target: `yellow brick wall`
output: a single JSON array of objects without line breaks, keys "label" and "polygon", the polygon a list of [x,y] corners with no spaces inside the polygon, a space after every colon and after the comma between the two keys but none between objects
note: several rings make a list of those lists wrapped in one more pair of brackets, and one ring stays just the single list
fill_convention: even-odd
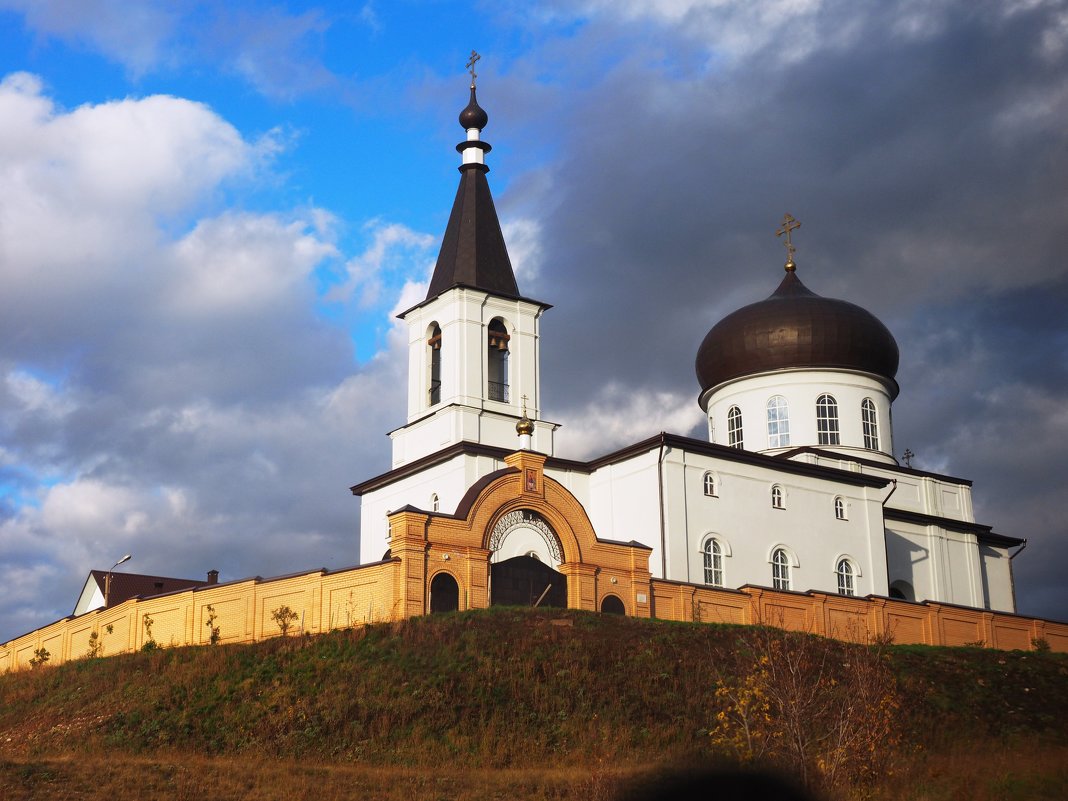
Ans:
[{"label": "yellow brick wall", "polygon": [[[464,519],[409,510],[390,515],[391,561],[331,573],[320,570],[281,578],[209,586],[144,600],[133,599],[115,607],[61,620],[0,646],[0,671],[28,668],[37,648],[48,648],[50,665],[85,657],[92,632],[98,632],[102,656],[138,650],[146,642],[145,617],[152,617],[152,637],[161,647],[209,643],[209,606],[214,612],[221,643],[251,642],[280,633],[272,612],[287,605],[297,614],[291,632],[315,633],[426,614],[429,583],[438,572],[446,571],[458,582],[461,610],[489,606],[487,534],[502,516],[519,508],[539,513],[559,537],[564,559],[559,570],[568,577],[568,606],[595,611],[608,594],[621,598],[628,615],[680,621],[773,625],[856,641],[885,637],[894,642],[945,645],[979,644],[1002,649],[1031,649],[1035,640],[1045,640],[1055,652],[1068,652],[1068,624],[929,603],[912,603],[881,598],[850,598],[822,593],[779,592],[758,586],[731,590],[652,579],[648,569],[649,551],[643,547],[599,540],[581,504],[561,485],[543,474],[545,456],[521,452],[505,459],[516,470],[500,476],[481,490]],[[534,470],[533,485],[523,479]]]}]

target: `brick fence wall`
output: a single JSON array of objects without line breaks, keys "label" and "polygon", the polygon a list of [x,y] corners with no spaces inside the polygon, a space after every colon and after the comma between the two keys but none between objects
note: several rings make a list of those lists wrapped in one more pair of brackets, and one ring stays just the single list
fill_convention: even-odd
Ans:
[{"label": "brick fence wall", "polygon": [[[286,605],[297,615],[291,629],[296,632],[316,633],[402,618],[408,614],[397,590],[405,566],[397,559],[335,572],[322,570],[267,580],[258,578],[197,588],[149,598],[135,598],[115,606],[64,619],[0,645],[0,672],[27,668],[40,648],[48,651],[51,665],[89,656],[95,644],[102,656],[137,651],[150,639],[163,647],[209,644],[211,614],[221,643],[247,643],[281,634],[271,613]],[[884,637],[897,644],[972,645],[1009,650],[1031,650],[1042,640],[1055,652],[1068,652],[1068,624],[929,602],[913,603],[878,597],[855,598],[817,592],[785,592],[750,586],[732,590],[653,579],[649,585],[652,596],[650,604],[627,604],[640,614],[666,620],[770,625],[860,642]],[[579,599],[580,606],[596,609],[596,598],[587,603]]]}]

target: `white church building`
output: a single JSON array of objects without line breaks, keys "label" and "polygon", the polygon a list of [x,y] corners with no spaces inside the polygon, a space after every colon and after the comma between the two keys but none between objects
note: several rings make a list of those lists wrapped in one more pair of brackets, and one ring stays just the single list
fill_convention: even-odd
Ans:
[{"label": "white church building", "polygon": [[460,183],[426,298],[400,315],[408,329],[407,419],[391,433],[391,469],[350,489],[361,498],[360,566],[220,582],[213,570],[204,581],[92,571],[72,615],[0,645],[0,671],[30,668],[44,651],[54,663],[163,645],[251,642],[282,633],[275,613],[284,607],[297,614],[306,633],[500,604],[562,607],[679,621],[740,624],[764,623],[852,640],[887,636],[897,642],[1027,649],[1044,645],[1068,654],[1068,624],[1016,616],[1011,560],[1026,543],[975,522],[970,481],[911,468],[895,460],[891,407],[897,396],[898,347],[887,327],[860,306],[814,294],[799,279],[791,236],[799,223],[787,214],[780,231],[788,250],[784,276],[771,294],[716,321],[694,353],[707,440],[661,433],[586,462],[556,454],[556,424],[542,418],[541,323],[549,305],[520,293],[486,179],[485,112],[476,101],[473,77],[469,105],[461,112]]},{"label": "white church building", "polygon": [[[520,449],[545,455],[544,472],[578,500],[601,541],[637,543],[649,549],[652,578],[729,588],[746,586],[935,602],[1015,613],[1011,559],[1024,540],[999,534],[974,520],[970,481],[902,466],[894,457],[891,407],[897,393],[898,346],[889,330],[869,312],[851,303],[814,294],[798,278],[790,235],[798,225],[788,214],[779,233],[785,235],[788,257],[781,283],[770,295],[717,321],[695,352],[700,406],[707,420],[708,441],[662,433],[587,462],[556,455],[554,437],[558,425],[542,418],[540,328],[549,304],[523,296],[517,284],[486,178],[488,145],[480,136],[488,120],[471,87],[471,101],[459,116],[467,138],[456,147],[462,156],[460,183],[426,299],[399,315],[408,326],[407,420],[392,432],[392,469],[351,488],[361,499],[361,563],[386,559],[391,548],[389,514],[405,508],[443,517],[460,517],[481,488],[507,468],[505,457]],[[563,559],[557,539],[537,516],[514,513],[498,522],[488,541],[491,564],[526,556],[556,570]]]}]

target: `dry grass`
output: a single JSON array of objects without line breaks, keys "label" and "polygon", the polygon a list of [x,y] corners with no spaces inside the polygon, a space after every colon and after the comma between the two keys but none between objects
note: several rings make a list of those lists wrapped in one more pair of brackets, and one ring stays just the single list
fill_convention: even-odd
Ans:
[{"label": "dry grass", "polygon": [[[110,801],[163,798],[173,801],[257,799],[261,801],[375,799],[379,801],[505,801],[613,801],[632,782],[648,775],[671,775],[672,771],[650,766],[606,766],[603,762],[562,768],[470,769],[459,766],[432,768],[380,767],[248,759],[211,758],[193,755],[150,758],[116,754],[77,755],[0,761],[0,797],[6,801],[71,800],[106,798]],[[1068,797],[1068,746],[999,746],[995,742],[984,748],[959,748],[947,753],[918,755],[904,762],[890,780],[868,791],[843,788],[831,798],[842,801],[1058,801]]]},{"label": "dry grass", "polygon": [[881,785],[872,797],[879,800],[906,799],[913,801],[1062,801],[1068,797],[1068,745],[1045,745],[1028,741],[1005,743],[990,742],[982,745],[966,741],[956,747],[944,751],[918,754],[902,765],[900,770]]},{"label": "dry grass", "polygon": [[115,754],[8,761],[0,761],[0,796],[7,801],[36,801],[40,799],[108,799],[112,801],[159,798],[177,801],[212,799],[259,799],[263,801],[370,799],[385,801],[489,801],[509,799],[607,801],[621,781],[634,772],[609,772],[596,765],[587,768],[470,770],[455,766],[432,769],[296,763],[275,760],[217,759],[194,756],[177,759],[137,758]]}]

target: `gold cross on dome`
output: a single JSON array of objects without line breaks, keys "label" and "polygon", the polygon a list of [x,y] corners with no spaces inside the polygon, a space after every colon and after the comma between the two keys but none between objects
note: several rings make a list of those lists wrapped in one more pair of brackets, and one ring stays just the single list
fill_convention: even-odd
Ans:
[{"label": "gold cross on dome", "polygon": [[793,271],[796,266],[793,260],[793,255],[796,250],[792,243],[791,235],[792,231],[801,227],[801,223],[788,213],[786,213],[783,219],[781,228],[777,230],[776,237],[786,235],[786,246],[788,255],[785,267],[787,271]]},{"label": "gold cross on dome", "polygon": [[474,50],[472,49],[470,57],[466,65],[471,75],[471,83],[472,89],[475,85],[475,80],[477,76],[475,72],[475,65],[482,57]]}]

